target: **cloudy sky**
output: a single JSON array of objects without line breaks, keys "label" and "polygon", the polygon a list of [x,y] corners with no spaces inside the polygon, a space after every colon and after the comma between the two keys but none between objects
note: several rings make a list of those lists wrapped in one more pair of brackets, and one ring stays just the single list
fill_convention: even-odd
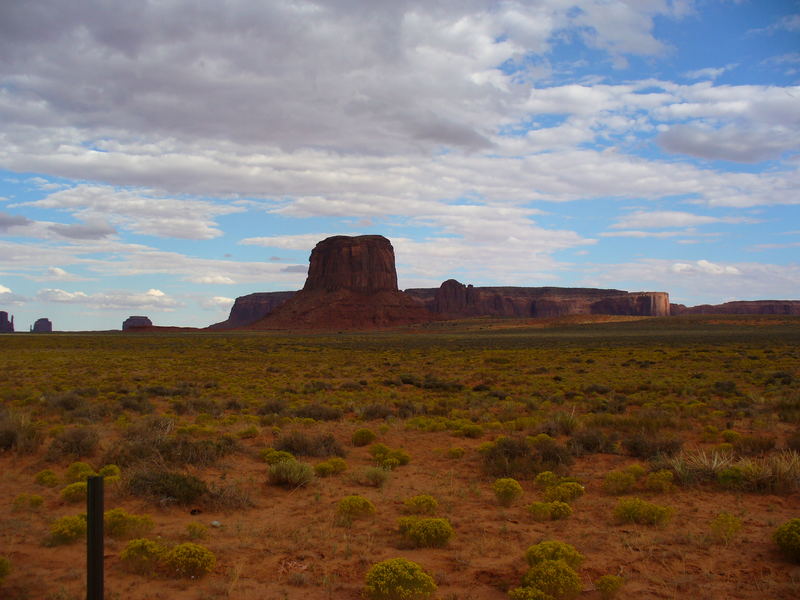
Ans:
[{"label": "cloudy sky", "polygon": [[800,299],[800,2],[793,0],[237,0],[81,1],[28,0],[0,3],[0,309],[15,314],[18,331],[45,315],[61,330],[118,328],[127,315],[144,314],[160,325],[204,326],[225,318],[234,298],[251,292],[298,289],[304,281],[309,252],[318,240],[334,234],[383,234],[395,245],[400,287],[435,287],[450,276],[475,285],[586,286],[670,292],[673,302],[693,304],[741,299]]}]

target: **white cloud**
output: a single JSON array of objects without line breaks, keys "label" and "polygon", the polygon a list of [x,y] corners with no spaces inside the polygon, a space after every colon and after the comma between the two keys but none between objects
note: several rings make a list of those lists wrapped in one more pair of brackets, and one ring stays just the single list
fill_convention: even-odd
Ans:
[{"label": "white cloud", "polygon": [[681,211],[636,211],[621,217],[611,228],[617,229],[640,228],[660,228],[691,227],[715,223],[753,223],[758,221],[743,217],[715,217],[704,215],[699,215]]},{"label": "white cloud", "polygon": [[41,302],[50,303],[80,304],[91,308],[103,310],[140,309],[164,311],[171,311],[184,305],[159,289],[150,289],[145,292],[137,292],[118,290],[89,294],[79,291],[71,292],[56,288],[47,288],[39,291],[36,295],[36,299]]},{"label": "white cloud", "polygon": [[711,67],[695,70],[684,73],[684,76],[690,79],[715,79],[726,72],[735,68],[739,65],[735,63],[732,63],[718,68]]},{"label": "white cloud", "polygon": [[223,310],[228,311],[234,303],[235,299],[222,296],[215,296],[208,298],[204,298],[199,302],[202,307],[208,310],[223,311]]}]

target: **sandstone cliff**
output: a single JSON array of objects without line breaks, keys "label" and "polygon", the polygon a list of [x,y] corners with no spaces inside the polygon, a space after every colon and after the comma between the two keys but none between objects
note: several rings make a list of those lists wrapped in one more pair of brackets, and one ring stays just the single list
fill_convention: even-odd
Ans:
[{"label": "sandstone cliff", "polygon": [[366,329],[392,327],[430,321],[437,318],[418,302],[398,289],[393,248],[388,240],[381,235],[355,236],[335,236],[319,242],[311,253],[308,275],[303,289],[269,312],[267,316],[251,325],[252,329]]},{"label": "sandstone cliff", "polygon": [[150,327],[152,326],[152,322],[148,317],[144,316],[130,316],[123,322],[122,326],[122,330],[125,331]]},{"label": "sandstone cliff", "polygon": [[479,316],[554,317],[578,314],[591,314],[665,316],[669,314],[668,294],[663,292],[641,292],[633,293],[612,289],[542,287],[473,287],[451,279],[446,281],[437,289],[410,289],[405,291],[432,312],[447,318],[459,318]]},{"label": "sandstone cliff", "polygon": [[757,301],[734,301],[716,305],[702,305],[687,307],[681,304],[671,304],[672,315],[691,314],[743,314],[766,315],[800,315],[800,301],[794,300],[759,300]]},{"label": "sandstone cliff", "polygon": [[281,291],[279,292],[271,292],[255,293],[236,298],[227,320],[222,322],[211,325],[208,329],[216,330],[233,329],[247,326],[265,317],[298,292],[292,291]]},{"label": "sandstone cliff", "polygon": [[31,331],[37,333],[48,333],[52,332],[52,323],[49,319],[45,318],[40,318],[35,321],[32,327]]},{"label": "sandstone cliff", "polygon": [[14,333],[14,317],[12,316],[9,322],[8,313],[4,311],[0,311],[0,333]]}]

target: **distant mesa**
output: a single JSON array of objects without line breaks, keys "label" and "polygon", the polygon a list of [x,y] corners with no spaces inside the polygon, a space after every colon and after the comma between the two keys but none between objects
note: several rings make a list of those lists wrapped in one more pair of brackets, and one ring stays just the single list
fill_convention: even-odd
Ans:
[{"label": "distant mesa", "polygon": [[669,295],[664,292],[629,292],[611,289],[540,287],[475,287],[450,279],[437,288],[398,289],[394,251],[388,239],[380,235],[351,236],[335,236],[319,242],[311,253],[308,274],[303,290],[257,293],[237,298],[226,321],[212,325],[209,329],[367,329],[392,327],[448,319],[487,316],[512,317],[551,317],[581,314],[664,316],[669,314]]},{"label": "distant mesa", "polygon": [[153,325],[151,321],[148,317],[144,316],[130,316],[122,323],[122,330],[126,331],[146,328],[150,328]]},{"label": "distant mesa", "polygon": [[8,313],[4,311],[0,311],[0,333],[14,333],[14,317],[12,316],[9,322],[9,317]]},{"label": "distant mesa", "polygon": [[679,304],[671,304],[671,314],[675,315],[692,314],[739,314],[762,315],[800,315],[800,300],[759,300],[757,301],[732,301],[717,305],[700,305],[689,307]]},{"label": "distant mesa", "polygon": [[31,331],[35,333],[49,333],[53,331],[52,323],[49,319],[45,318],[40,318],[35,321],[32,327]]}]

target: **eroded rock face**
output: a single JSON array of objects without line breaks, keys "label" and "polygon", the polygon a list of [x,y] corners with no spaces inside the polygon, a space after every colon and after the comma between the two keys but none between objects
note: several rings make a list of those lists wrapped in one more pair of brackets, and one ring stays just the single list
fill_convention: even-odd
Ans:
[{"label": "eroded rock face", "polygon": [[123,322],[122,327],[123,331],[140,328],[148,327],[152,327],[152,322],[148,317],[144,316],[130,316]]},{"label": "eroded rock face", "polygon": [[303,291],[322,290],[328,292],[343,290],[367,294],[383,291],[398,291],[394,252],[389,240],[380,235],[351,236],[335,236],[319,242],[311,253],[308,274]]},{"label": "eroded rock face", "polygon": [[716,305],[699,305],[690,307],[680,304],[671,304],[672,315],[691,314],[742,314],[765,315],[800,315],[800,301],[792,300],[760,300],[758,301],[734,301]]},{"label": "eroded rock face", "polygon": [[281,291],[279,292],[271,292],[255,293],[236,298],[227,320],[210,326],[209,329],[221,330],[238,328],[247,326],[265,317],[297,293],[293,291]]},{"label": "eroded rock face", "polygon": [[14,320],[12,316],[10,321],[8,317],[8,313],[4,311],[0,311],[0,333],[14,333]]},{"label": "eroded rock face", "polygon": [[541,287],[473,287],[451,279],[446,281],[437,289],[410,289],[405,291],[434,313],[449,318],[461,318],[479,316],[500,316],[546,318],[580,314],[598,314],[652,316],[665,316],[669,314],[669,303],[668,294],[663,292],[641,292],[633,293],[612,289]]},{"label": "eroded rock face", "polygon": [[45,318],[41,318],[36,320],[31,330],[36,333],[47,333],[52,332],[52,323],[49,319]]},{"label": "eroded rock face", "polygon": [[307,279],[303,288],[264,318],[251,325],[252,329],[303,329],[320,330],[385,328],[430,321],[436,319],[426,308],[406,294],[398,290],[393,249],[388,239],[381,236],[371,235],[354,237],[336,236],[319,242],[311,253]]}]

